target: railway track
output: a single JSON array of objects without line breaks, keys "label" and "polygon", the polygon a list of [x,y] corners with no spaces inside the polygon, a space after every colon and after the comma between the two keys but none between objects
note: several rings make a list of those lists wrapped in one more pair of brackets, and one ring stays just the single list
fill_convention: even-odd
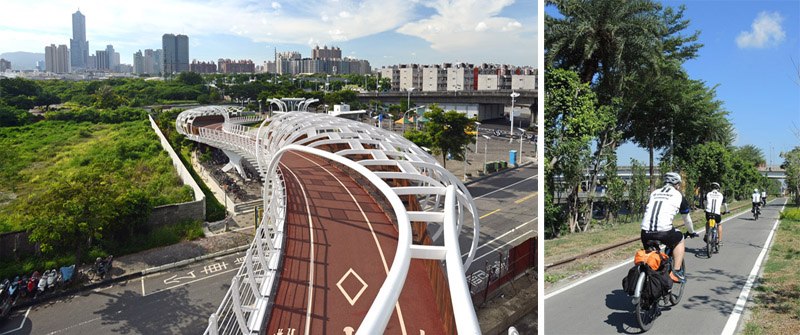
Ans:
[{"label": "railway track", "polygon": [[[607,251],[625,246],[635,242],[639,242],[641,239],[637,235],[637,237],[607,246],[582,254],[557,261],[553,263],[545,264],[545,270],[551,268],[565,265],[581,259],[587,258]],[[749,204],[745,204],[728,210],[731,212],[733,212],[743,208],[749,207]],[[693,220],[693,223],[698,223],[705,219]],[[684,226],[684,223],[676,226],[679,227]]]}]

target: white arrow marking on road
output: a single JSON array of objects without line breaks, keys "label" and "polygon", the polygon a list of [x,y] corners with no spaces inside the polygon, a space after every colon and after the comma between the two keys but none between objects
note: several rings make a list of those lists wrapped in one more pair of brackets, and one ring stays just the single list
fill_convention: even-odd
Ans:
[{"label": "white arrow marking on road", "polygon": [[196,277],[193,272],[195,271],[192,271],[188,273],[190,275],[188,276],[180,277],[176,277],[179,275],[175,275],[169,278],[164,280],[164,284],[168,284],[177,283],[182,279],[193,279]]}]

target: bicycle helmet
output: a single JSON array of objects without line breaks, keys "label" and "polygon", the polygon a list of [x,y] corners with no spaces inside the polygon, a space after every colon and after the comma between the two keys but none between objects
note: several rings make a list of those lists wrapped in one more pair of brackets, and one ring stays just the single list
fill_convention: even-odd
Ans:
[{"label": "bicycle helmet", "polygon": [[756,192],[757,194],[758,190],[757,187],[756,189],[755,187],[754,192]]},{"label": "bicycle helmet", "polygon": [[674,186],[680,184],[681,182],[681,178],[679,174],[674,172],[669,172],[664,175],[663,180],[664,184],[669,184]]},{"label": "bicycle helmet", "polygon": [[712,189],[720,190],[718,189],[720,189],[720,185],[716,182],[712,182],[711,185]]}]

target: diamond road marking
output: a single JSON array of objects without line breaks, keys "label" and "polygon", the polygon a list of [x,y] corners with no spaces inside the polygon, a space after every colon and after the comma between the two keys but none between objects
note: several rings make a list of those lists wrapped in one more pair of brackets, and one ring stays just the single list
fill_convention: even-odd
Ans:
[{"label": "diamond road marking", "polygon": [[[342,278],[335,284],[340,290],[351,305],[352,307],[369,285],[351,268],[342,276]],[[357,280],[361,282],[363,286],[355,296],[355,297],[351,298],[347,292],[342,288],[341,284],[351,273]]]}]

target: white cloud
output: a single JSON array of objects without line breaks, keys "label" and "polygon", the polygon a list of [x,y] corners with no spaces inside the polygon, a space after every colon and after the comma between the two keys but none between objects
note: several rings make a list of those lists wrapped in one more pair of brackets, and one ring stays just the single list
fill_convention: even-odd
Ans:
[{"label": "white cloud", "polygon": [[523,64],[518,65],[535,65],[536,51],[536,12],[530,14],[531,18],[524,24],[513,18],[499,16],[503,9],[514,3],[514,0],[485,1],[481,0],[434,0],[420,3],[433,9],[437,12],[429,17],[405,24],[397,29],[397,33],[418,37],[430,43],[433,50],[452,55],[462,55],[467,52],[476,58],[489,62],[500,62],[498,50],[504,50],[515,53],[513,58],[530,60]]},{"label": "white cloud", "polygon": [[773,12],[761,11],[751,25],[752,31],[743,31],[737,36],[736,41],[739,48],[763,48],[777,45],[785,39],[785,32],[781,26],[783,18],[778,12]]},{"label": "white cloud", "polygon": [[278,10],[276,9],[280,9],[282,7],[280,3],[276,2],[272,2],[271,5],[272,8]]}]

